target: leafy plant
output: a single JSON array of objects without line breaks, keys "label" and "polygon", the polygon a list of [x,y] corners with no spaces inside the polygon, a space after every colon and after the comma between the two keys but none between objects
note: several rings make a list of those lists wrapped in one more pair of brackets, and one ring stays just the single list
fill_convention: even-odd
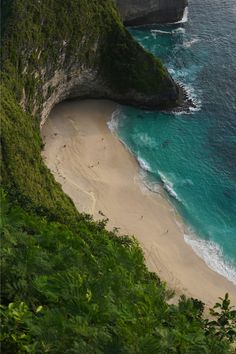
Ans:
[{"label": "leafy plant", "polygon": [[[1,334],[0,338],[2,343],[1,349],[6,353],[12,352],[25,353],[33,353],[36,345],[32,342],[32,338],[28,330],[27,322],[31,319],[32,315],[28,307],[23,301],[19,303],[11,303],[7,306],[0,305],[1,325]],[[43,307],[39,307],[36,309],[36,313],[40,312]]]},{"label": "leafy plant", "polygon": [[206,326],[208,333],[215,336],[221,340],[226,339],[233,343],[236,338],[236,310],[234,310],[234,306],[230,306],[230,301],[228,292],[226,293],[224,298],[220,297],[221,302],[217,302],[211,310],[210,308],[210,314],[215,320],[206,320]]}]

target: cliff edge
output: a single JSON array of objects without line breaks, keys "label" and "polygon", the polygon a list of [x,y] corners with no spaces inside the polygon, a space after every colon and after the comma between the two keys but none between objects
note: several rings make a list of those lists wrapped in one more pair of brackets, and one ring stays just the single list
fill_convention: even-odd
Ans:
[{"label": "cliff edge", "polygon": [[84,0],[80,2],[69,0],[64,3],[55,1],[34,3],[28,1],[3,1],[3,8],[6,18],[3,25],[2,38],[3,47],[2,68],[4,72],[9,72],[11,77],[17,75],[19,83],[18,87],[17,98],[23,109],[41,116],[43,122],[54,105],[62,100],[75,97],[107,98],[126,104],[136,105],[147,108],[169,108],[177,106],[180,102],[181,96],[180,90],[158,58],[147,52],[136,42],[125,28],[111,0],[101,1],[95,0],[88,2]]},{"label": "cliff edge", "polygon": [[[58,215],[57,208],[72,209],[66,197],[58,190],[50,174],[46,171],[40,156],[42,145],[39,133],[39,125],[44,123],[52,108],[61,101],[72,98],[102,98],[111,99],[121,103],[134,105],[147,108],[170,108],[178,106],[183,98],[182,90],[175,83],[159,59],[146,51],[136,42],[124,26],[112,0],[82,0],[78,1],[70,0],[64,2],[58,1],[2,0],[1,70],[2,144],[3,158],[2,171],[3,183],[14,198],[33,209],[45,214]],[[29,181],[25,184],[25,176],[29,176]]]},{"label": "cliff edge", "polygon": [[116,0],[117,6],[119,10],[125,24],[127,25],[134,26],[150,24],[159,23],[170,23],[179,21],[183,18],[184,11],[188,3],[188,0],[144,0]]}]

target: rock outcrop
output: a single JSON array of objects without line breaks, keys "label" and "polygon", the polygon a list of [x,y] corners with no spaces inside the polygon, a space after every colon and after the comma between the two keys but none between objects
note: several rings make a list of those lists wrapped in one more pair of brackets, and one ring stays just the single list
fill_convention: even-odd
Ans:
[{"label": "rock outcrop", "polygon": [[3,0],[3,17],[1,41],[1,125],[3,160],[2,177],[3,183],[14,198],[37,212],[45,212],[53,218],[57,215],[58,204],[65,214],[70,208],[64,195],[59,192],[41,159],[40,153],[42,146],[39,133],[39,125],[44,123],[53,106],[63,100],[76,97],[85,98],[103,98],[112,99],[118,102],[153,109],[166,109],[175,107],[182,103],[183,97],[182,89],[175,83],[159,59],[146,51],[135,41],[124,25],[112,0],[83,0],[77,1],[71,0],[61,1]]},{"label": "rock outcrop", "polygon": [[[4,48],[3,71],[9,72],[9,61],[11,70],[17,67],[17,80],[19,88],[17,98],[24,110],[40,117],[43,124],[54,105],[63,100],[76,97],[86,98],[86,97],[111,99],[121,103],[154,109],[171,108],[178,106],[182,99],[182,91],[173,80],[158,58],[147,52],[135,41],[123,25],[118,13],[114,9],[113,1],[109,0],[103,3],[98,0],[94,0],[91,4],[84,0],[79,2],[79,5],[70,0],[63,5],[53,1],[47,5],[39,2],[33,5],[30,0],[13,1],[12,8],[6,3],[7,11],[11,12],[3,34],[3,43],[8,45]],[[32,24],[27,11],[28,6],[34,22]],[[54,12],[60,12],[63,16],[49,16]],[[74,10],[68,15],[67,13],[69,6]],[[7,76],[12,77],[16,74],[14,71]],[[15,38],[15,32],[18,36],[17,42]],[[12,24],[20,28],[15,29]],[[19,23],[17,16],[21,19]]]},{"label": "rock outcrop", "polygon": [[159,23],[167,23],[176,22],[181,20],[188,2],[188,0],[116,0],[117,5],[121,15],[125,24],[133,26],[140,25]]}]

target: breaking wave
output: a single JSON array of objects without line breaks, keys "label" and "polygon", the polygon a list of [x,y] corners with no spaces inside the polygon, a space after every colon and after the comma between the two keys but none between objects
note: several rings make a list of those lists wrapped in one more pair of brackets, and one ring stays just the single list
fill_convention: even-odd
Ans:
[{"label": "breaking wave", "polygon": [[176,115],[189,114],[200,111],[202,107],[202,102],[195,90],[191,84],[186,84],[181,81],[177,79],[174,80],[183,88],[186,93],[188,98],[193,102],[194,106],[190,106],[188,110],[184,109],[182,110],[176,109],[178,110],[173,110],[173,113]]},{"label": "breaking wave", "polygon": [[188,6],[186,6],[184,11],[183,16],[181,20],[177,22],[175,22],[176,24],[180,23],[184,23],[188,22],[188,14],[189,10],[188,12]]},{"label": "breaking wave", "polygon": [[190,233],[190,235],[185,234],[184,237],[186,243],[191,246],[191,247],[198,256],[203,259],[208,266],[210,268],[216,272],[223,276],[232,282],[236,285],[236,270],[234,266],[230,261],[225,259],[222,250],[219,245],[214,242],[201,239],[197,237]]},{"label": "breaking wave", "polygon": [[174,189],[173,183],[170,181],[168,179],[164,174],[159,171],[158,172],[158,173],[163,184],[163,188],[167,191],[170,196],[174,198],[178,201],[181,202],[181,200],[180,198]]},{"label": "breaking wave", "polygon": [[119,120],[120,110],[118,109],[116,110],[112,113],[111,118],[107,123],[108,128],[109,128],[112,133],[116,133],[118,129],[119,124]]},{"label": "breaking wave", "polygon": [[140,166],[143,170],[150,172],[152,172],[150,165],[142,158],[138,156],[137,159]]}]

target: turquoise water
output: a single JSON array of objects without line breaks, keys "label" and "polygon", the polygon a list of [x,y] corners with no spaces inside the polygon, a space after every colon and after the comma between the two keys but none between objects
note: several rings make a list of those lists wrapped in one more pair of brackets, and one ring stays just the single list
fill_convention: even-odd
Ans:
[{"label": "turquoise water", "polygon": [[197,105],[197,109],[188,114],[176,114],[142,111],[134,108],[122,107],[118,120],[117,133],[137,157],[142,168],[146,171],[145,180],[154,191],[162,185],[167,195],[183,217],[188,227],[188,232],[183,237],[206,262],[209,266],[236,283],[236,4],[235,0],[224,1],[220,0],[193,0],[189,6],[188,22],[176,24],[132,29],[131,33],[145,48],[162,58],[173,77],[184,86]]}]

